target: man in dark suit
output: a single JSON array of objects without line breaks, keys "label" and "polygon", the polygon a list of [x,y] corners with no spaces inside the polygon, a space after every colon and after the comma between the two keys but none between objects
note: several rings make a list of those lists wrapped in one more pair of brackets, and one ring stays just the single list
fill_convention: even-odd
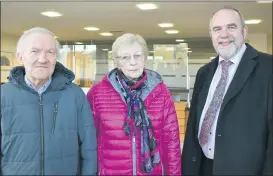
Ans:
[{"label": "man in dark suit", "polygon": [[272,55],[259,52],[247,43],[244,43],[247,33],[247,27],[241,14],[238,10],[230,7],[226,7],[217,11],[210,20],[210,34],[213,44],[218,56],[209,63],[200,68],[197,74],[192,97],[191,108],[188,121],[182,156],[182,175],[194,175],[198,176],[219,175],[254,175],[258,176],[265,175],[273,175],[272,114]]}]

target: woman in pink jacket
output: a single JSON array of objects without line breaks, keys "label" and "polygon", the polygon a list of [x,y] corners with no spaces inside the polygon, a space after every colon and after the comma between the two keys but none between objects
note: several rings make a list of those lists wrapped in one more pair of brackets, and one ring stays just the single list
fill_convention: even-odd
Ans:
[{"label": "woman in pink jacket", "polygon": [[98,167],[98,171],[99,175],[181,175],[181,156],[179,135],[178,122],[174,105],[167,87],[163,82],[159,74],[151,70],[145,69],[145,63],[148,53],[148,49],[145,41],[141,36],[132,34],[126,34],[116,39],[112,47],[112,54],[116,68],[109,73],[98,83],[92,86],[87,95],[93,114],[97,131]]}]

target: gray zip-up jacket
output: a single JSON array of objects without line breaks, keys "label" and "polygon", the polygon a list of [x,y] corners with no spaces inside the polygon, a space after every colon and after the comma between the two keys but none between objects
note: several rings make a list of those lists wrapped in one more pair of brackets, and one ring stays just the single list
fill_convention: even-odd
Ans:
[{"label": "gray zip-up jacket", "polygon": [[9,83],[1,85],[1,171],[3,175],[91,175],[96,174],[97,166],[96,132],[90,107],[85,95],[81,88],[71,82],[75,77],[73,73],[57,62],[52,78],[52,82],[47,89],[41,96],[26,85],[24,78],[25,72],[24,67],[16,67],[12,69],[9,79]]}]

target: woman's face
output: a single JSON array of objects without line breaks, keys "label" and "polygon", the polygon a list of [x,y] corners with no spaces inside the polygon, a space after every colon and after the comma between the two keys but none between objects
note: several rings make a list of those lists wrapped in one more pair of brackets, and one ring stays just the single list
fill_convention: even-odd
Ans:
[{"label": "woman's face", "polygon": [[129,80],[135,79],[141,76],[143,72],[145,64],[145,58],[144,53],[140,44],[136,42],[132,43],[134,44],[125,45],[121,45],[117,52],[117,56],[114,61],[117,66],[123,73]]}]

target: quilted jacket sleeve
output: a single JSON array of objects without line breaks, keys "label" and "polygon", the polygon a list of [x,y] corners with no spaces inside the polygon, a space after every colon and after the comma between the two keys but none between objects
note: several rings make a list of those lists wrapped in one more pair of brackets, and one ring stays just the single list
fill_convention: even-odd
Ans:
[{"label": "quilted jacket sleeve", "polygon": [[96,174],[97,170],[97,149],[96,130],[94,124],[93,118],[92,117],[92,113],[88,102],[84,93],[82,92],[81,100],[82,104],[81,108],[80,109],[78,123],[78,131],[80,143],[80,165],[81,163],[80,175],[92,175]]},{"label": "quilted jacket sleeve", "polygon": [[92,87],[89,91],[88,90],[87,97],[88,101],[90,105],[90,109],[91,108],[94,120],[94,123],[97,130],[98,128],[98,119],[96,115],[96,110],[94,100],[94,96],[95,92],[94,94],[95,87],[98,87],[95,85],[93,86]]},{"label": "quilted jacket sleeve", "polygon": [[163,151],[164,159],[163,163],[164,167],[164,175],[181,175],[181,152],[180,145],[179,130],[177,117],[175,109],[173,100],[172,99],[169,91],[165,85],[163,85],[166,98],[165,101],[164,116],[163,137]]}]

